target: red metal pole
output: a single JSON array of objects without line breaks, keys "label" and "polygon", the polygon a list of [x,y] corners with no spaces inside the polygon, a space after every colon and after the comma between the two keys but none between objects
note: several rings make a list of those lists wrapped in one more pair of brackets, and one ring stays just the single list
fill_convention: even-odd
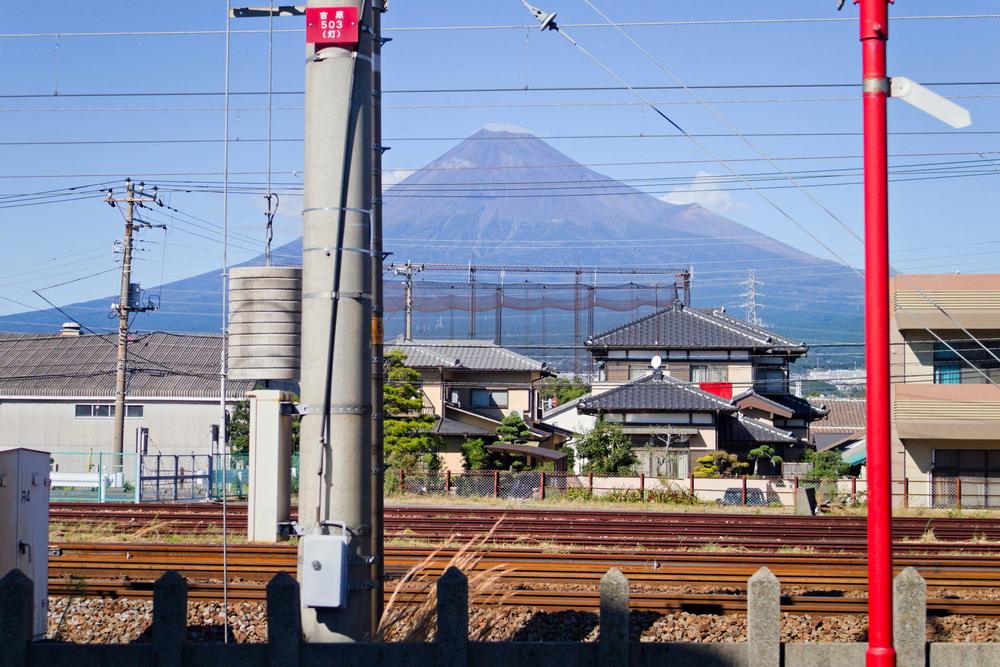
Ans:
[{"label": "red metal pole", "polygon": [[451,473],[450,469],[445,471],[445,491],[446,495],[450,495],[451,483]]},{"label": "red metal pole", "polygon": [[645,478],[644,473],[640,473],[639,478],[640,493],[640,497],[641,501],[645,501]]},{"label": "red metal pole", "polygon": [[545,500],[546,475],[544,470],[540,472],[540,500]]},{"label": "red metal pole", "polygon": [[592,498],[593,494],[593,472],[588,473],[588,498]]},{"label": "red metal pole", "polygon": [[889,87],[886,70],[886,44],[888,37],[888,0],[860,0],[860,35],[863,59],[864,183],[865,243],[865,292],[866,308],[865,329],[867,390],[866,413],[867,463],[869,484],[867,528],[868,540],[869,645],[865,656],[868,667],[894,667],[896,655],[893,646],[891,492],[889,345],[888,224],[887,126],[886,107]]},{"label": "red metal pole", "polygon": [[747,504],[747,478],[744,474],[741,479],[741,504],[746,507]]}]

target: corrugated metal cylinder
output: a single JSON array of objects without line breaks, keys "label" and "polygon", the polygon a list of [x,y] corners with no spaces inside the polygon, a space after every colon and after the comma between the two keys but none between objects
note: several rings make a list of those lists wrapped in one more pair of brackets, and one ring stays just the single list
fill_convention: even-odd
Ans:
[{"label": "corrugated metal cylinder", "polygon": [[242,267],[230,269],[229,344],[229,378],[241,380],[298,380],[300,361],[302,271],[300,267]]}]

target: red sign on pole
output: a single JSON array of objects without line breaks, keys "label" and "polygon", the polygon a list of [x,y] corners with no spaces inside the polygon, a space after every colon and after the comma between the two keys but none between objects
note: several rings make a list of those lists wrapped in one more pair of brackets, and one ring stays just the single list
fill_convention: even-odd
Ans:
[{"label": "red sign on pole", "polygon": [[312,7],[306,7],[306,42],[319,45],[353,46],[359,43],[359,12],[356,6],[346,7],[328,7],[324,8]]}]

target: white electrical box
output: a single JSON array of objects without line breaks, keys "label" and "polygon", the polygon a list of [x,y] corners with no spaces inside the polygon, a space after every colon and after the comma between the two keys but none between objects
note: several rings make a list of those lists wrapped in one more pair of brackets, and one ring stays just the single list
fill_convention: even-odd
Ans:
[{"label": "white electrical box", "polygon": [[34,587],[34,607],[33,632],[36,637],[43,637],[47,631],[48,526],[50,485],[50,455],[46,452],[22,448],[0,450],[0,576],[4,576],[11,570],[17,568],[33,581]]},{"label": "white electrical box", "polygon": [[299,552],[300,560],[299,564],[301,604],[306,607],[323,608],[341,608],[346,606],[348,570],[348,544],[345,536],[333,535],[305,535],[300,538]]}]

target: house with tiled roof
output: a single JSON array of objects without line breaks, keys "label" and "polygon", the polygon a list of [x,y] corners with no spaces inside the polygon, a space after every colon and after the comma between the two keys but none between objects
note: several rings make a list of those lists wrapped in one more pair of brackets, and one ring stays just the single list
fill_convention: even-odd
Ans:
[{"label": "house with tiled roof", "polygon": [[466,439],[480,438],[489,443],[496,439],[496,431],[502,419],[512,412],[520,413],[531,431],[526,446],[548,450],[539,454],[538,460],[551,460],[552,453],[572,435],[560,427],[543,423],[541,417],[538,383],[553,374],[546,364],[486,340],[408,340],[399,338],[386,343],[385,353],[400,352],[405,356],[405,365],[419,372],[424,411],[436,417],[434,432],[442,439],[444,446],[441,456],[444,469],[462,471],[461,445]]},{"label": "house with tiled roof", "polygon": [[654,464],[657,449],[672,450],[670,458],[684,457],[689,463],[671,468],[676,473],[685,473],[693,460],[717,448],[746,458],[751,449],[767,444],[786,461],[798,461],[809,442],[809,425],[826,412],[789,392],[789,365],[809,351],[803,343],[729,316],[722,310],[690,308],[678,302],[672,306],[594,336],[585,343],[600,370],[591,395],[581,399],[576,409],[582,414],[622,424],[651,474],[662,472]]},{"label": "house with tiled roof", "polygon": [[[78,328],[66,327],[62,334],[0,334],[0,447],[36,447],[55,454],[67,452],[96,453],[112,451],[115,381],[117,362],[117,334],[80,334]],[[141,452],[153,454],[210,454],[221,417],[219,367],[222,342],[221,336],[193,334],[183,335],[158,332],[130,336],[125,419],[125,453]],[[227,406],[243,399],[255,382],[234,380],[227,383]]]}]

